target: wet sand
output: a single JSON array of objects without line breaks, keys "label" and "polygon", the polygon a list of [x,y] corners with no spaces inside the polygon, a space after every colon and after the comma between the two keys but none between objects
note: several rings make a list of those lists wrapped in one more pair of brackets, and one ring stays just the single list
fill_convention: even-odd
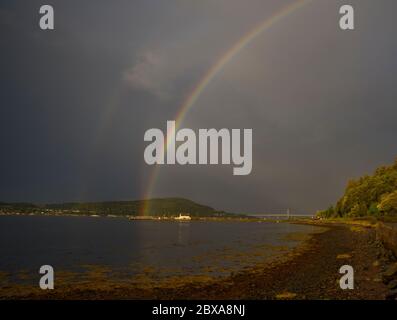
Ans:
[{"label": "wet sand", "polygon": [[[328,228],[325,232],[314,234],[300,246],[292,250],[281,259],[233,274],[229,277],[218,280],[205,279],[187,279],[180,281],[170,282],[168,286],[160,286],[152,285],[145,287],[137,287],[129,284],[96,281],[96,283],[82,283],[76,286],[62,285],[49,292],[37,290],[32,291],[14,290],[8,291],[0,290],[0,298],[13,299],[166,299],[268,299],[384,299],[388,293],[388,288],[381,280],[381,274],[390,262],[391,256],[376,239],[375,230],[371,228],[341,224],[317,224]],[[339,268],[345,264],[353,266],[355,273],[355,290],[342,290],[339,285]]]}]

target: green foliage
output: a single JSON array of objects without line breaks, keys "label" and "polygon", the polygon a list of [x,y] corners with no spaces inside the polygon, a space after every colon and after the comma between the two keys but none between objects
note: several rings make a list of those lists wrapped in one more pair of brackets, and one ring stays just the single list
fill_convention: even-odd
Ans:
[{"label": "green foliage", "polygon": [[369,216],[390,215],[397,214],[397,159],[394,164],[390,166],[383,166],[377,169],[376,170],[373,175],[367,175],[362,177],[357,180],[353,180],[349,181],[343,196],[337,203],[333,213],[327,212],[325,217],[358,217]]},{"label": "green foliage", "polygon": [[385,215],[397,215],[397,190],[393,192],[382,196],[381,202],[378,204],[377,209],[382,213]]},{"label": "green foliage", "polygon": [[334,207],[332,206],[331,206],[326,210],[318,211],[316,215],[319,217],[324,218],[329,218],[334,217],[335,213]]},{"label": "green foliage", "polygon": [[368,210],[368,214],[371,216],[379,216],[381,213],[379,209],[378,210],[378,205],[376,203],[372,203]]},{"label": "green foliage", "polygon": [[350,217],[363,217],[367,215],[368,209],[365,203],[361,202],[355,204],[348,213],[347,216]]}]

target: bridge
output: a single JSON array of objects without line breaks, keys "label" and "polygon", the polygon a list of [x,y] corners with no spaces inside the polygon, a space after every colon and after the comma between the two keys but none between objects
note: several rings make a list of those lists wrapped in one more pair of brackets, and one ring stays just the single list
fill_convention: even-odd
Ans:
[{"label": "bridge", "polygon": [[282,213],[277,213],[257,214],[247,214],[251,217],[266,219],[281,219],[300,218],[313,218],[316,216],[312,214],[293,214],[290,209],[287,209],[287,211]]},{"label": "bridge", "polygon": [[250,214],[252,215],[247,215],[250,217],[264,219],[275,219],[279,220],[283,219],[300,218],[309,218],[313,219],[315,217],[314,215],[302,214],[293,214],[289,215],[285,214]]}]

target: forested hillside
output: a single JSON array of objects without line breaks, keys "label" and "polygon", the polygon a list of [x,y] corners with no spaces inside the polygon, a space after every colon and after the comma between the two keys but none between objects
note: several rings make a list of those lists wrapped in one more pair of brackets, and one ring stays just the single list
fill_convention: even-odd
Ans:
[{"label": "forested hillside", "polygon": [[353,180],[349,181],[344,194],[342,198],[338,201],[336,205],[318,213],[319,216],[327,218],[332,217],[352,217],[375,216],[386,216],[397,215],[397,158],[395,162],[392,166],[383,166],[376,169],[373,175],[367,175],[362,177],[357,180]]},{"label": "forested hillside", "polygon": [[210,217],[213,216],[225,216],[229,214],[219,211],[205,205],[199,204],[190,200],[181,198],[163,198],[156,199],[129,201],[95,202],[84,202],[68,203],[46,204],[18,203],[8,203],[0,202],[0,213],[19,213],[23,214],[30,213],[42,214],[46,213],[49,214],[53,213],[58,214],[85,214],[108,215],[131,215],[135,216],[139,215],[162,216],[176,216],[182,213],[194,216]]}]

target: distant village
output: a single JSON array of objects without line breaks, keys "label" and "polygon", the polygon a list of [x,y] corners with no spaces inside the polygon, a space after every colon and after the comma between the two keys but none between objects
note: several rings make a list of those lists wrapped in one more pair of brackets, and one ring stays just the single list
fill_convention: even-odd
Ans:
[{"label": "distant village", "polygon": [[176,216],[167,216],[165,215],[161,216],[157,216],[127,215],[129,214],[123,215],[101,214],[99,215],[94,212],[90,212],[78,210],[69,210],[53,209],[31,210],[22,210],[18,211],[0,208],[0,216],[38,216],[36,215],[44,216],[78,216],[101,217],[108,217],[112,218],[123,217],[127,218],[131,220],[169,220],[188,221],[192,219],[189,213],[181,213]]}]

